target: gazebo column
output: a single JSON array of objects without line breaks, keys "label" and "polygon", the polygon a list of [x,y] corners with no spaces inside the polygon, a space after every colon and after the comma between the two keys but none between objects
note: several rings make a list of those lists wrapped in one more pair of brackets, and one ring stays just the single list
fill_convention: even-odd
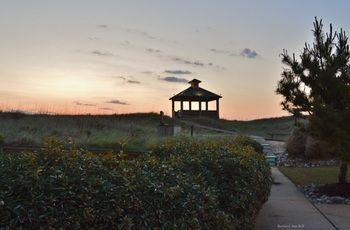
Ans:
[{"label": "gazebo column", "polygon": [[193,110],[192,109],[192,102],[193,101],[189,100],[189,111]]},{"label": "gazebo column", "polygon": [[210,110],[208,108],[208,101],[206,101],[206,111]]},{"label": "gazebo column", "polygon": [[176,101],[172,100],[172,116],[174,119],[175,115],[175,102]]},{"label": "gazebo column", "polygon": [[182,113],[183,110],[183,101],[181,99],[180,104],[180,109]]},{"label": "gazebo column", "polygon": [[219,118],[219,99],[217,99],[216,102],[216,107],[217,115]]}]

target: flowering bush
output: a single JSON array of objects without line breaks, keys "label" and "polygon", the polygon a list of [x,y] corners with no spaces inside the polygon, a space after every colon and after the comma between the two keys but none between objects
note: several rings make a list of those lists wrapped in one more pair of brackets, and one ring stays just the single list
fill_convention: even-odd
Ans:
[{"label": "flowering bush", "polygon": [[271,177],[269,167],[262,155],[256,153],[252,147],[219,141],[187,140],[169,140],[154,147],[152,153],[143,155],[135,159],[128,160],[125,154],[118,155],[111,153],[102,154],[82,153],[78,150],[64,151],[60,142],[50,138],[44,151],[36,153],[32,152],[0,156],[0,227],[51,228],[84,228],[151,229],[155,228],[172,229],[204,228],[209,229],[252,229],[254,217],[261,206],[267,200],[271,183]]}]

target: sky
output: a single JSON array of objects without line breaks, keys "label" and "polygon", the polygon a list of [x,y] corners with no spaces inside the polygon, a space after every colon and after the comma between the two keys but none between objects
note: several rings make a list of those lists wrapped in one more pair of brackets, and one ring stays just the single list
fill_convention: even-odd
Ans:
[{"label": "sky", "polygon": [[283,69],[279,55],[283,49],[300,54],[305,42],[312,42],[312,25],[315,16],[323,19],[327,29],[329,23],[333,23],[335,29],[343,28],[346,32],[350,32],[350,1],[257,0],[253,1],[211,0],[178,0],[174,1],[162,0],[117,1],[107,0],[102,1],[82,0],[30,0],[26,1],[12,0],[2,0],[0,10],[0,109],[6,110],[11,109],[39,112],[68,113],[104,113],[161,112],[171,115],[171,106],[170,97],[188,87],[187,81],[196,78],[202,80],[201,87],[222,95],[220,114],[221,118],[245,120],[286,115],[279,104],[281,99],[274,91]]}]

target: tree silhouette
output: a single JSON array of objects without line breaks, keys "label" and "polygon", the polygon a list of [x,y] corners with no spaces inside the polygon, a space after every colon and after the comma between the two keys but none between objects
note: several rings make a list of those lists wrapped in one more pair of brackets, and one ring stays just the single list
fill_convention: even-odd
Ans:
[{"label": "tree silhouette", "polygon": [[340,158],[341,163],[338,183],[346,183],[347,166],[350,161],[350,68],[349,61],[350,57],[348,39],[344,31],[340,28],[340,32],[334,31],[331,23],[327,34],[323,30],[323,25],[322,20],[315,19],[313,33],[314,37],[314,41],[312,45],[306,43],[302,53],[298,59],[294,55],[290,56],[285,49],[281,55],[283,64],[287,66],[282,73],[276,92],[278,94],[282,95],[284,99],[281,103],[283,109],[291,113],[296,117],[307,115],[309,122],[305,130],[311,135],[320,140],[324,141],[330,145],[335,149],[336,156]]}]

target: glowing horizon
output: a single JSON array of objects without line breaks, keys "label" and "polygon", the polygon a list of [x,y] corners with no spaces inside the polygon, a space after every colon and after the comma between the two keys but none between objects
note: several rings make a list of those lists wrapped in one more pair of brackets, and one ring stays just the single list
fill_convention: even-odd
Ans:
[{"label": "glowing horizon", "polygon": [[65,114],[114,114],[164,111],[167,115],[171,115],[171,106],[170,97],[188,87],[186,81],[195,78],[202,80],[202,87],[223,96],[220,105],[220,118],[244,120],[289,115],[279,106],[280,98],[273,93],[283,67],[280,61],[279,55],[283,49],[298,53],[306,42],[311,42],[311,32],[314,15],[324,19],[326,25],[330,23],[349,31],[347,8],[338,5],[350,4],[345,1],[318,3],[318,1],[302,1],[278,2],[271,0],[263,2],[259,1],[229,1],[215,2],[207,0],[181,1],[107,1],[103,2],[78,0],[73,2],[68,0],[52,1],[37,0],[29,2],[14,0],[3,3],[0,12],[0,22],[2,37],[0,57],[0,110],[19,110]]}]

